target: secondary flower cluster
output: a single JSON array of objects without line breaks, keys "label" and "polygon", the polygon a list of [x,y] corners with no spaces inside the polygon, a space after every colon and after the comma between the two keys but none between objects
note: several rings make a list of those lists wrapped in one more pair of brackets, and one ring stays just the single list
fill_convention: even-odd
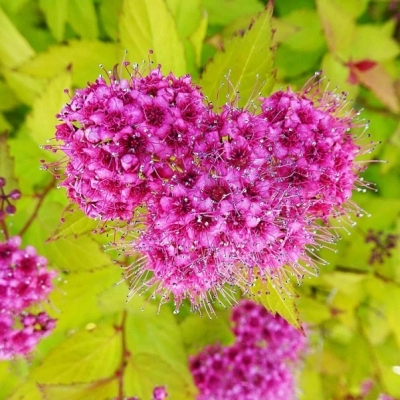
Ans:
[{"label": "secondary flower cluster", "polygon": [[[152,287],[166,298],[172,292],[177,308],[187,296],[195,309],[223,293],[224,283],[243,286],[252,281],[255,267],[261,275],[274,277],[292,273],[300,280],[307,273],[317,273],[320,262],[313,254],[313,248],[321,246],[320,242],[333,242],[336,236],[327,229],[328,217],[344,215],[344,204],[350,196],[360,170],[353,161],[361,149],[354,141],[354,112],[343,112],[344,96],[318,91],[318,84],[300,93],[280,91],[268,98],[261,98],[260,112],[252,112],[226,104],[219,113],[204,101],[200,88],[192,84],[190,76],[177,78],[171,73],[164,77],[159,67],[143,77],[135,67],[129,80],[118,80],[109,75],[110,83],[101,78],[76,93],[57,117],[64,123],[57,126],[56,138],[63,144],[45,146],[52,152],[62,151],[65,155],[64,161],[43,166],[55,172],[65,164],[65,176],[61,184],[67,188],[68,195],[88,216],[108,221],[119,220],[129,222],[128,234],[135,239],[121,244],[128,253],[140,252],[143,256],[127,273],[133,295],[139,289]],[[321,220],[325,226],[318,225],[317,220]]]},{"label": "secondary flower cluster", "polygon": [[32,246],[28,246],[24,249],[20,249],[21,239],[16,236],[0,244],[0,359],[10,359],[17,355],[25,355],[31,351],[41,339],[49,334],[55,326],[55,320],[50,318],[45,312],[35,313],[26,311],[26,309],[44,300],[50,292],[52,288],[51,280],[56,273],[47,269],[47,259],[38,255]]},{"label": "secondary flower cluster", "polygon": [[196,384],[199,390],[198,400],[228,400],[232,399],[255,400],[292,400],[296,398],[296,381],[295,372],[301,352],[305,349],[305,337],[279,316],[273,316],[261,306],[249,301],[243,301],[233,309],[232,318],[234,325],[233,331],[236,337],[235,343],[231,346],[224,347],[217,345],[207,347],[200,353],[190,359],[190,368]]}]

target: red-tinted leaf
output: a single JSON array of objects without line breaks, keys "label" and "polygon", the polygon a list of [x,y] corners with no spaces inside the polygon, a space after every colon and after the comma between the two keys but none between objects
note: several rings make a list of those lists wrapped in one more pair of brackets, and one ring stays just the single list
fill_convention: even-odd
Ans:
[{"label": "red-tinted leaf", "polygon": [[352,65],[360,71],[364,72],[369,70],[377,65],[378,64],[374,61],[366,59],[352,64]]}]

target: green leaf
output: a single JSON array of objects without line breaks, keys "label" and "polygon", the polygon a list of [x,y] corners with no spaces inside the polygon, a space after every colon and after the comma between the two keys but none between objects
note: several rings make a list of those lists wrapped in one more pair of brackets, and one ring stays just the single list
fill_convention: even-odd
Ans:
[{"label": "green leaf", "polygon": [[[148,353],[167,361],[185,380],[190,380],[190,374],[187,367],[187,361],[180,330],[173,315],[168,307],[162,307],[159,315],[157,312],[157,307],[150,304],[144,304],[143,299],[136,295],[128,304],[127,307],[129,311],[128,317],[126,322],[127,344],[133,357],[142,352]],[[139,310],[144,307],[143,311]]]},{"label": "green leaf", "polygon": [[142,399],[151,399],[153,390],[155,386],[160,386],[165,385],[168,392],[168,398],[179,400],[185,400],[194,398],[195,390],[193,383],[184,379],[178,370],[177,370],[170,364],[155,354],[138,353],[130,357],[125,371],[124,380],[124,392],[126,396],[136,396]]},{"label": "green leaf", "polygon": [[63,206],[49,201],[44,204],[34,222],[26,234],[25,241],[34,245],[39,253],[45,255],[54,265],[59,270],[70,272],[76,272],[91,271],[108,266],[113,265],[112,260],[99,245],[91,237],[84,235],[77,237],[62,238],[46,243],[46,240],[52,231],[52,227],[57,216],[61,214]]},{"label": "green leaf", "polygon": [[347,14],[353,16],[351,17],[356,18],[363,14],[367,8],[370,0],[348,0],[344,1],[340,0],[332,0],[332,3],[337,7],[343,12]]},{"label": "green leaf", "polygon": [[5,80],[9,87],[20,101],[30,106],[32,105],[37,95],[43,91],[47,83],[45,79],[34,78],[28,75],[20,73],[14,70],[4,69],[3,72]]},{"label": "green leaf", "polygon": [[202,53],[203,47],[203,43],[206,36],[207,27],[208,21],[207,16],[204,12],[201,19],[201,20],[196,30],[190,35],[189,40],[192,45],[193,45],[195,56],[195,63],[198,68],[201,64]]},{"label": "green leaf", "polygon": [[42,361],[41,365],[33,370],[30,379],[40,383],[44,382],[49,383],[62,383],[67,384],[75,382],[82,383],[109,377],[114,375],[119,366],[122,354],[121,333],[112,326],[97,324],[94,329],[86,330],[81,330],[70,336],[62,343],[51,351]]},{"label": "green leaf", "polygon": [[[277,68],[277,79],[281,80],[287,77],[294,77],[307,75],[308,78],[314,74],[315,70],[319,68],[319,61],[323,52],[321,49],[315,51],[309,52],[295,50],[283,43],[277,48],[276,55],[275,64]],[[302,78],[302,83],[304,82],[304,78]]]},{"label": "green leaf", "polygon": [[166,3],[174,18],[176,23],[179,35],[183,38],[187,38],[192,34],[199,24],[201,20],[202,16],[202,9],[201,0],[193,0],[190,2],[183,2],[179,0],[166,0]]},{"label": "green leaf", "polygon": [[321,34],[321,30],[322,28],[316,10],[300,9],[302,10],[297,10],[290,14],[282,18],[283,21],[294,26],[295,33],[291,35],[284,41],[285,45],[295,50],[310,52],[320,49],[324,47],[324,40]]},{"label": "green leaf", "polygon": [[11,109],[15,107],[19,104],[18,100],[11,89],[2,81],[0,81],[0,110],[2,111],[6,111]]},{"label": "green leaf", "polygon": [[9,143],[11,153],[15,160],[15,172],[20,184],[20,189],[24,196],[30,195],[36,193],[38,188],[43,188],[52,176],[46,171],[39,171],[40,165],[40,160],[48,157],[48,152],[40,149],[38,145],[29,135],[26,126],[23,126],[18,132],[17,136],[9,139],[8,143]]},{"label": "green leaf", "polygon": [[51,47],[45,52],[39,54],[32,60],[28,63],[23,65],[19,68],[19,72],[35,77],[44,78],[53,78],[59,75],[63,71],[71,71],[73,84],[79,87],[85,87],[88,81],[94,81],[100,73],[105,73],[99,68],[99,64],[104,64],[105,67],[112,68],[117,61],[116,54],[116,45],[112,43],[105,43],[97,41],[79,40],[72,40],[66,45],[59,45]]},{"label": "green leaf", "polygon": [[353,85],[348,82],[349,72],[349,68],[344,65],[336,56],[330,53],[326,53],[323,57],[322,61],[321,66],[324,76],[331,82],[332,82],[332,86],[337,87],[342,91],[348,92],[348,99],[356,99],[359,91],[359,85]]},{"label": "green leaf", "polygon": [[202,45],[206,34],[207,24],[207,18],[204,14],[201,3],[201,0],[193,0],[190,2],[183,2],[179,0],[166,0],[166,3],[174,18],[176,23],[178,32],[181,38],[185,48],[185,52],[187,63],[187,67],[192,76],[198,75],[197,68],[200,64]]},{"label": "green leaf", "polygon": [[8,15],[13,16],[20,12],[23,7],[25,7],[29,0],[15,0],[11,2],[12,1],[6,0],[0,0],[0,5],[3,9]]},{"label": "green leaf", "polygon": [[118,20],[122,5],[122,0],[103,0],[100,4],[100,14],[101,20],[104,26],[104,28],[108,36],[112,38],[113,40],[117,40],[118,36]]},{"label": "green leaf", "polygon": [[209,18],[210,24],[221,25],[227,25],[243,15],[247,15],[249,18],[257,13],[262,11],[263,5],[257,0],[247,0],[244,2],[241,0],[202,0],[202,2],[207,11]]},{"label": "green leaf", "polygon": [[366,275],[358,273],[344,272],[335,271],[335,272],[324,274],[321,277],[323,281],[335,288],[352,297],[354,301],[361,301],[364,297],[365,292],[363,286]]},{"label": "green leaf", "polygon": [[331,314],[328,306],[320,301],[307,297],[300,295],[298,302],[298,308],[300,316],[300,320],[305,321],[308,323],[312,323],[319,324],[331,318]]},{"label": "green leaf", "polygon": [[308,399],[314,399],[325,400],[324,393],[322,385],[322,378],[319,373],[319,372],[314,369],[304,369],[301,374],[299,384],[302,394],[301,398],[305,400]]},{"label": "green leaf", "polygon": [[337,5],[330,0],[316,0],[317,7],[329,50],[334,54],[339,56],[344,60],[349,59],[351,46],[355,32],[355,23],[352,17],[339,8]]},{"label": "green leaf", "polygon": [[[272,38],[271,19],[272,8],[269,7],[259,15],[249,30],[245,33],[243,37],[238,36],[234,38],[226,46],[225,52],[220,52],[216,54],[213,61],[207,65],[205,72],[201,78],[200,83],[206,96],[211,100],[214,105],[221,106],[228,101],[233,101],[236,97],[239,90],[243,105],[248,104],[253,99],[259,95],[260,89],[264,81],[272,80],[272,73],[273,51],[270,46]],[[231,83],[227,82],[227,74]],[[222,83],[225,87],[221,88]]]},{"label": "green leaf", "polygon": [[229,311],[217,312],[217,316],[211,319],[206,318],[202,318],[198,315],[191,315],[184,320],[180,325],[182,333],[183,340],[187,348],[189,354],[196,354],[207,345],[219,343],[224,346],[231,345],[234,341],[235,337],[231,330],[229,317],[230,315],[230,309]]},{"label": "green leaf", "polygon": [[[9,398],[14,399],[28,399],[30,400],[43,399],[38,389],[41,384],[54,384],[89,383],[88,387],[92,381],[113,377],[120,364],[122,355],[121,332],[112,327],[105,324],[91,324],[87,329],[79,331],[66,338],[62,343],[49,352],[40,364],[32,368],[31,373],[25,383],[21,385],[15,393]],[[84,400],[81,396],[76,398]]]},{"label": "green leaf", "polygon": [[355,28],[354,37],[351,49],[352,58],[357,61],[367,59],[378,61],[384,61],[392,59],[399,55],[400,51],[398,43],[391,37],[391,32],[387,33],[382,27],[375,25],[362,25]]},{"label": "green leaf", "polygon": [[18,189],[18,185],[17,181],[15,177],[14,166],[14,160],[10,154],[10,150],[9,146],[7,142],[7,134],[0,132],[0,177],[5,178],[6,180],[6,185],[4,189],[7,194],[14,189]]},{"label": "green leaf", "polygon": [[117,267],[114,266],[98,270],[87,272],[81,272],[78,274],[65,274],[59,273],[59,278],[60,282],[50,296],[50,301],[59,312],[53,312],[54,317],[58,319],[55,332],[62,332],[66,330],[71,330],[79,328],[84,325],[96,321],[105,314],[99,309],[97,296],[102,292],[111,287],[119,280],[120,275]]},{"label": "green leaf", "polygon": [[69,89],[71,85],[71,75],[68,71],[67,71],[50,81],[45,90],[38,99],[36,99],[33,105],[33,109],[27,120],[27,126],[30,132],[30,135],[35,142],[40,145],[44,145],[49,140],[55,136],[55,127],[57,123],[55,116],[66,102],[67,96],[64,91],[65,89]]},{"label": "green leaf", "polygon": [[398,322],[399,318],[398,314],[400,301],[400,287],[392,284],[384,284],[385,313],[387,320],[388,325],[392,331],[396,340],[398,348],[400,346],[400,326]]},{"label": "green leaf", "polygon": [[69,0],[68,5],[68,21],[74,30],[76,32],[84,39],[93,40],[97,39],[98,35],[97,17],[93,2],[93,0]]},{"label": "green leaf", "polygon": [[74,236],[77,237],[86,233],[92,232],[97,226],[99,222],[86,216],[82,211],[74,206],[70,206],[65,210],[64,217],[65,221],[60,223],[56,230],[50,235],[50,240],[58,240],[61,238],[66,238],[70,236]]},{"label": "green leaf", "polygon": [[28,42],[15,27],[5,12],[0,7],[0,24],[2,31],[2,37],[0,43],[0,63],[6,67],[13,68],[18,66],[30,58],[34,56],[35,52],[31,47]]},{"label": "green leaf", "polygon": [[290,282],[280,286],[267,276],[262,278],[258,277],[255,282],[250,288],[252,299],[261,304],[270,312],[273,314],[277,313],[283,317],[289,323],[297,329],[302,330],[301,324],[299,320],[298,311],[294,300],[295,296],[293,286]]},{"label": "green leaf", "polygon": [[394,79],[392,79],[381,64],[377,63],[374,67],[365,71],[361,71],[357,69],[354,69],[354,73],[359,81],[373,92],[379,100],[395,113],[398,113],[400,111],[399,100],[397,96]]},{"label": "green leaf", "polygon": [[112,43],[104,43],[96,41],[80,40],[72,40],[66,45],[60,45],[51,47],[45,52],[40,54],[28,63],[21,66],[18,70],[23,73],[32,76],[40,78],[53,78],[57,75],[61,74],[67,70],[71,70],[73,84],[80,87],[86,86],[88,81],[94,81],[102,71],[99,67],[100,63],[111,68],[115,65],[116,45]]},{"label": "green leaf", "polygon": [[18,359],[8,362],[2,360],[0,363],[0,377],[7,377],[6,379],[2,379],[2,383],[0,387],[0,398],[4,399],[8,399],[8,395],[19,385],[23,382],[23,380],[26,376],[27,363],[23,360]]},{"label": "green leaf", "polygon": [[182,75],[187,72],[186,62],[183,43],[179,36],[175,22],[171,14],[163,0],[137,0],[134,2],[128,0],[124,0],[119,23],[119,28],[121,44],[124,49],[128,50],[128,57],[130,61],[141,64],[142,60],[147,60],[150,49],[155,52],[151,57],[155,64],[161,64],[165,74],[171,71],[177,76]]},{"label": "green leaf", "polygon": [[68,0],[39,0],[39,4],[45,16],[47,25],[48,25],[55,39],[60,43],[64,38],[65,28],[65,24],[67,19],[68,11]]},{"label": "green leaf", "polygon": [[5,117],[1,111],[0,114],[0,132],[5,132],[3,131],[11,132],[13,128],[12,126]]}]

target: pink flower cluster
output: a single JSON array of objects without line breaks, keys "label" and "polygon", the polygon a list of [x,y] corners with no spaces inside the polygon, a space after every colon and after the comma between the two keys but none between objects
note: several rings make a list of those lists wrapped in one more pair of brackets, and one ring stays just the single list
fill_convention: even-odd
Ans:
[{"label": "pink flower cluster", "polygon": [[279,316],[273,316],[261,306],[249,301],[243,301],[233,309],[232,318],[236,340],[232,346],[224,347],[217,345],[207,347],[200,353],[190,359],[190,368],[199,392],[197,400],[228,400],[232,399],[255,400],[292,400],[296,398],[296,383],[295,372],[301,352],[305,349],[305,337]]},{"label": "pink flower cluster", "polygon": [[[65,155],[65,176],[61,185],[66,187],[69,196],[88,216],[108,221],[116,219],[129,222],[128,233],[134,239],[121,243],[127,254],[139,252],[144,256],[132,265],[126,277],[131,281],[131,294],[151,287],[166,300],[172,292],[178,310],[183,298],[189,298],[195,310],[219,297],[226,298],[223,284],[244,286],[253,280],[255,267],[262,276],[283,277],[289,272],[301,280],[305,273],[316,273],[321,262],[312,252],[324,242],[332,243],[336,236],[328,230],[328,217],[344,215],[346,202],[357,182],[357,174],[361,169],[353,161],[361,149],[354,141],[354,112],[342,112],[344,98],[339,95],[312,90],[294,93],[289,89],[261,99],[260,112],[256,113],[226,104],[221,113],[215,112],[205,102],[199,88],[192,84],[190,76],[176,78],[172,73],[163,77],[159,67],[143,77],[134,67],[130,80],[117,80],[109,75],[110,83],[101,78],[83,90],[78,91],[57,117],[64,122],[57,126],[56,139],[64,143],[45,146],[54,152],[61,150]],[[45,164],[45,168],[58,171],[60,163]]]},{"label": "pink flower cluster", "polygon": [[47,270],[47,260],[37,254],[35,249],[30,245],[24,249],[20,249],[21,241],[20,237],[14,237],[0,244],[0,359],[10,359],[17,355],[25,355],[31,351],[41,339],[49,334],[55,326],[55,320],[50,318],[44,311],[37,314],[26,310],[30,307],[45,299],[52,289],[51,279],[55,276],[55,272]]}]

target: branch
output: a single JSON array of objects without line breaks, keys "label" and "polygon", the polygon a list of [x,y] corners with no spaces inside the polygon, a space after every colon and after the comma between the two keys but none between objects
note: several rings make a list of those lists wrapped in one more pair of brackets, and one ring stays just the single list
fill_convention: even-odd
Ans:
[{"label": "branch", "polygon": [[121,325],[116,328],[121,331],[121,340],[122,348],[121,361],[120,366],[117,372],[118,384],[118,400],[122,400],[125,398],[123,389],[124,377],[124,371],[126,367],[127,361],[126,359],[129,354],[127,348],[126,339],[125,322],[126,324],[127,310],[123,310]]},{"label": "branch", "polygon": [[46,196],[54,186],[56,180],[54,176],[51,181],[49,183],[45,188],[41,194],[35,195],[38,199],[38,201],[34,210],[32,214],[25,224],[21,230],[18,235],[23,236],[24,234],[29,228],[32,223],[36,217],[39,211]]}]

